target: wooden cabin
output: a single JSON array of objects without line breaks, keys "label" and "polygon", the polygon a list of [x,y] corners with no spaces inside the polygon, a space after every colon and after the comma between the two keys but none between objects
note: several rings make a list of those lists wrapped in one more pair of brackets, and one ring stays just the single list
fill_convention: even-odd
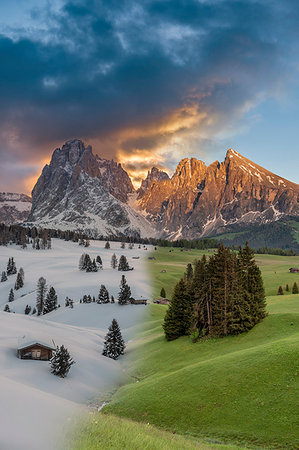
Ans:
[{"label": "wooden cabin", "polygon": [[153,303],[158,304],[168,305],[170,304],[170,300],[166,298],[161,297],[156,299],[153,302]]},{"label": "wooden cabin", "polygon": [[137,305],[141,304],[146,305],[147,303],[147,299],[142,298],[136,299],[131,297],[130,299],[130,303],[133,304]]},{"label": "wooden cabin", "polygon": [[291,268],[289,269],[290,273],[299,273],[299,268]]},{"label": "wooden cabin", "polygon": [[36,339],[28,338],[24,336],[18,339],[18,343],[17,354],[18,358],[23,359],[40,360],[45,361],[49,361],[52,357],[56,347],[52,344]]}]

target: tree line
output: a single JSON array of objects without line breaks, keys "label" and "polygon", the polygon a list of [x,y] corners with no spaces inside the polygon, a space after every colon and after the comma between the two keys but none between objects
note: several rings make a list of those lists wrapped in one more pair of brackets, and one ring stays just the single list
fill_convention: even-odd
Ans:
[{"label": "tree line", "polygon": [[185,276],[176,284],[170,305],[165,316],[163,327],[167,340],[172,340],[193,333],[196,339],[206,336],[223,336],[240,333],[251,329],[266,316],[266,304],[264,288],[260,270],[254,259],[254,252],[247,244],[237,252],[221,244],[217,252],[207,259],[205,255],[193,265],[188,264]]}]

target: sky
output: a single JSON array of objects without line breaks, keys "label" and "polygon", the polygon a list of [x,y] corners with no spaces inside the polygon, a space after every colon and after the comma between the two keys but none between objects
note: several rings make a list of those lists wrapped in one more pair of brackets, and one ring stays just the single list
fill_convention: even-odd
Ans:
[{"label": "sky", "polygon": [[271,171],[299,184],[299,144],[298,138],[299,106],[299,12],[297,0],[121,0],[73,0],[1,0],[0,8],[0,191],[29,193],[45,164],[49,162],[54,149],[70,139],[79,138],[90,144],[99,156],[120,161],[137,185],[152,166],[166,169],[170,175],[181,158],[194,156],[209,163],[217,159],[223,161],[227,148],[233,148],[243,155]]}]

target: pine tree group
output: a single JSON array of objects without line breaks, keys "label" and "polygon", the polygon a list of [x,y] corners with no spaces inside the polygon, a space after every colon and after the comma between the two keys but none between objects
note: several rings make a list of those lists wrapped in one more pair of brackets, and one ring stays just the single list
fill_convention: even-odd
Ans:
[{"label": "pine tree group", "polygon": [[118,323],[114,318],[108,330],[108,332],[105,338],[104,347],[102,354],[105,356],[116,360],[119,356],[124,354],[125,345],[122,336]]},{"label": "pine tree group", "polygon": [[185,277],[176,285],[172,300],[164,320],[164,329],[166,338],[170,340],[197,330],[199,337],[207,335],[222,336],[241,333],[250,329],[264,318],[266,314],[265,310],[266,304],[263,283],[260,270],[254,261],[254,253],[247,244],[244,248],[240,248],[238,254],[220,244],[217,253],[207,260],[205,256],[195,263],[194,272],[188,265]]},{"label": "pine tree group", "polygon": [[51,372],[55,375],[64,378],[66,377],[71,367],[75,363],[71,357],[67,349],[62,345],[61,347],[57,346],[56,350],[54,354],[54,355],[50,361],[51,367]]},{"label": "pine tree group", "polygon": [[[97,272],[99,267],[95,259],[91,260],[89,254],[82,254],[80,258],[78,268],[79,266],[79,270],[84,270],[87,272]],[[98,257],[96,258],[101,258],[99,257]]]}]

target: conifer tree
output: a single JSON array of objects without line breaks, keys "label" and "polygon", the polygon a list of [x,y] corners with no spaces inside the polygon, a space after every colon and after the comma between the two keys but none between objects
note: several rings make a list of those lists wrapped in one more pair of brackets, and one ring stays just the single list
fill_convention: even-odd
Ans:
[{"label": "conifer tree", "polygon": [[3,282],[7,281],[7,278],[6,271],[2,271],[1,278],[1,282]]},{"label": "conifer tree", "polygon": [[115,302],[114,296],[112,294],[111,297],[110,302],[114,304]]},{"label": "conifer tree", "polygon": [[123,240],[121,243],[121,249],[125,249],[125,243]]},{"label": "conifer tree", "polygon": [[119,356],[124,354],[125,345],[122,336],[119,326],[118,322],[114,318],[108,330],[108,332],[105,338],[104,346],[102,354],[105,356],[116,360]]},{"label": "conifer tree", "polygon": [[97,303],[102,304],[109,303],[109,295],[108,291],[104,285],[102,284],[100,288],[99,294],[98,297]]},{"label": "conifer tree", "polygon": [[93,259],[91,266],[91,272],[98,272],[98,267],[95,259]]},{"label": "conifer tree", "polygon": [[116,269],[118,264],[118,261],[115,253],[114,253],[111,258],[111,267],[114,269]]},{"label": "conifer tree", "polygon": [[15,262],[13,257],[10,257],[7,266],[7,271],[6,271],[8,276],[12,275],[17,273],[17,270]]},{"label": "conifer tree", "polygon": [[27,304],[25,308],[25,312],[24,310],[25,315],[26,315],[30,314],[31,310],[31,306],[30,306]]},{"label": "conifer tree", "polygon": [[57,309],[57,295],[55,290],[54,287],[50,287],[50,288],[46,296],[45,302],[44,303],[43,314],[46,314]]},{"label": "conifer tree", "polygon": [[86,248],[90,246],[90,242],[88,238],[85,240],[84,246],[86,247]]},{"label": "conifer tree", "polygon": [[122,255],[121,256],[119,260],[118,270],[121,271],[126,271],[130,270],[128,262],[126,256]]},{"label": "conifer tree", "polygon": [[163,326],[165,334],[167,340],[172,340],[177,338],[180,336],[188,335],[190,332],[192,321],[192,304],[191,299],[186,287],[186,283],[184,279],[181,279],[175,286],[173,295],[171,301],[170,305],[166,313]]},{"label": "conifer tree", "polygon": [[85,268],[83,269],[87,271],[85,272],[92,272],[93,270],[93,266],[92,261],[89,255],[90,254],[85,254],[83,267]]},{"label": "conifer tree", "polygon": [[12,288],[11,287],[8,298],[8,302],[10,302],[14,301],[14,293]]},{"label": "conifer tree", "polygon": [[127,283],[126,279],[124,275],[123,274],[121,279],[120,286],[120,291],[118,295],[118,304],[121,305],[125,305],[128,303],[131,296],[131,290]]},{"label": "conifer tree", "polygon": [[102,269],[102,260],[100,256],[98,255],[96,258],[96,262],[99,268]]},{"label": "conifer tree", "polygon": [[250,319],[250,324],[248,324],[248,329],[262,320],[266,315],[266,303],[264,287],[261,272],[254,259],[254,251],[249,246],[247,241],[244,249],[240,249],[238,256],[239,268],[243,282],[243,287],[246,292],[245,296],[248,304],[250,307],[249,313]]},{"label": "conifer tree", "polygon": [[187,282],[192,281],[193,277],[193,271],[192,264],[189,263],[187,266],[187,269],[185,274],[185,278]]},{"label": "conifer tree", "polygon": [[46,280],[44,277],[40,277],[37,284],[37,297],[36,302],[37,314],[39,315],[43,313],[44,306],[46,295],[47,289]]},{"label": "conifer tree", "polygon": [[68,351],[64,346],[65,345],[61,345],[60,348],[58,345],[54,354],[54,355],[50,361],[51,368],[51,372],[55,375],[64,378],[67,376],[72,365],[75,364]]},{"label": "conifer tree", "polygon": [[7,312],[11,312],[11,311],[8,304],[6,304],[4,308],[4,311]]},{"label": "conifer tree", "polygon": [[160,296],[163,298],[166,298],[166,292],[164,288],[165,287],[162,287],[160,292]]},{"label": "conifer tree", "polygon": [[108,240],[105,244],[105,249],[110,249],[110,244]]},{"label": "conifer tree", "polygon": [[298,286],[296,282],[294,282],[292,289],[292,293],[294,294],[298,294],[299,293]]},{"label": "conifer tree", "polygon": [[79,270],[84,270],[84,266],[85,254],[82,254],[80,257],[79,261],[79,265],[78,266]]},{"label": "conifer tree", "polygon": [[278,290],[277,295],[284,295],[283,289],[282,286],[279,286]]},{"label": "conifer tree", "polygon": [[17,278],[15,284],[14,289],[17,290],[23,287],[24,285],[24,283],[22,275],[20,271],[19,271],[17,275]]},{"label": "conifer tree", "polygon": [[35,306],[32,311],[32,315],[36,314],[36,311],[37,313]]},{"label": "conifer tree", "polygon": [[287,283],[285,288],[286,292],[289,292],[289,286]]}]

